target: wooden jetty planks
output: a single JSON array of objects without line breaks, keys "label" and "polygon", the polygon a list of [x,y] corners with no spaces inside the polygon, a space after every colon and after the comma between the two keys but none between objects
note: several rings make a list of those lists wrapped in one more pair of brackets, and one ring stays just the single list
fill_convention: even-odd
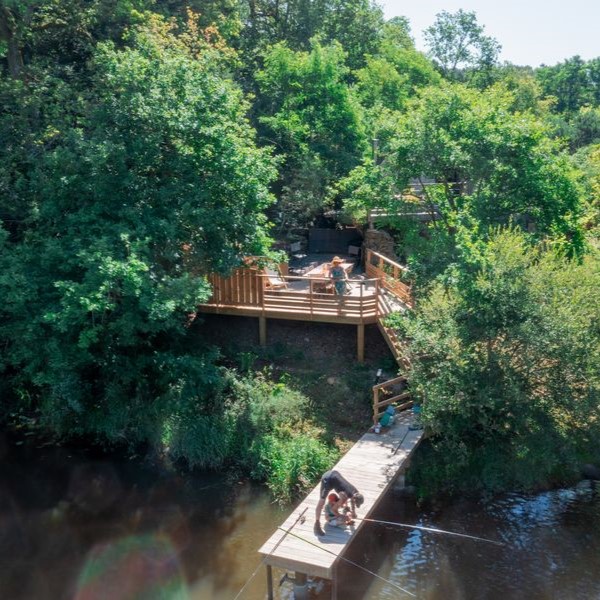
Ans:
[{"label": "wooden jetty planks", "polygon": [[[268,565],[333,580],[335,566],[340,557],[362,526],[364,521],[358,521],[353,527],[337,528],[324,524],[324,515],[321,519],[326,536],[319,538],[313,532],[315,511],[319,498],[320,486],[316,486],[294,510],[281,526],[259,550]],[[395,425],[383,434],[366,433],[335,466],[364,496],[365,502],[358,512],[361,518],[368,517],[389,488],[411,454],[422,439],[423,431],[409,429],[413,414],[404,413],[397,416]],[[291,532],[295,535],[285,535],[285,531],[291,527],[305,509],[305,521],[296,523]]]}]

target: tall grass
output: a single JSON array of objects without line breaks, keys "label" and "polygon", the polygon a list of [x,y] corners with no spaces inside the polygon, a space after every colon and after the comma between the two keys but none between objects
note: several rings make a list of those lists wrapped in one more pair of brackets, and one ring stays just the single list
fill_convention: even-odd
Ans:
[{"label": "tall grass", "polygon": [[288,502],[311,487],[335,461],[338,452],[321,440],[321,431],[309,422],[307,415],[308,398],[285,382],[273,380],[269,372],[240,374],[232,369],[225,372],[225,385],[207,412],[206,403],[189,402],[184,409],[180,407],[165,419],[161,436],[162,450],[175,459],[184,461],[191,467],[210,469],[234,467],[253,478],[265,482],[279,501]]}]

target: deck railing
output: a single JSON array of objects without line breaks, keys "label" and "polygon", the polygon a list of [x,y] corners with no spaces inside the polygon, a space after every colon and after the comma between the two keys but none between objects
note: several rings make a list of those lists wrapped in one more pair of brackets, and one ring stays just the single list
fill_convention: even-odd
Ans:
[{"label": "deck railing", "polygon": [[255,308],[266,315],[285,317],[286,313],[292,315],[306,315],[307,319],[313,316],[331,316],[351,319],[360,323],[366,320],[375,321],[379,315],[379,283],[378,279],[364,280],[351,280],[347,283],[352,289],[349,295],[337,295],[333,293],[332,282],[327,278],[292,276],[274,276],[265,274],[257,267],[242,267],[237,269],[228,277],[212,274],[208,278],[213,290],[213,294],[206,304],[211,305],[245,308]]},{"label": "deck railing", "polygon": [[[270,312],[282,313],[289,312],[296,314],[305,314],[309,317],[316,315],[323,315],[339,316],[362,320],[366,319],[375,320],[379,315],[379,283],[378,279],[348,281],[348,285],[354,289],[350,295],[338,295],[333,293],[331,279],[326,278],[295,276],[283,276],[279,278],[286,283],[286,287],[278,288],[269,287],[265,282],[263,307]],[[293,284],[307,286],[303,289],[294,289]],[[265,275],[260,275],[266,283],[269,278]]]},{"label": "deck railing", "polygon": [[365,268],[368,279],[350,279],[348,283],[352,293],[344,295],[334,295],[331,278],[266,274],[261,265],[253,264],[237,268],[228,277],[212,273],[207,278],[214,292],[205,305],[215,306],[244,308],[272,314],[285,318],[285,314],[327,317],[328,316],[346,318],[355,322],[373,322],[387,314],[389,310],[381,289],[386,288],[408,305],[412,307],[411,287],[399,279],[406,270],[403,266],[372,250],[366,250]]},{"label": "deck railing", "polygon": [[237,306],[262,306],[263,302],[263,281],[258,267],[240,267],[233,271],[230,276],[225,277],[217,274],[212,274],[208,275],[208,280],[212,287],[212,295],[207,304],[211,304]]},{"label": "deck railing", "polygon": [[404,391],[391,397],[389,388],[398,384],[407,382],[406,377],[401,376],[373,386],[373,420],[374,424],[378,423],[380,417],[388,406],[394,403],[396,411],[404,410],[411,407],[414,403],[410,399],[411,394],[410,391]]},{"label": "deck railing", "polygon": [[389,290],[404,302],[408,306],[412,308],[414,304],[410,284],[401,281],[401,277],[407,275],[408,268],[370,249],[366,249],[365,256],[365,270],[368,277],[379,279],[383,287]]}]

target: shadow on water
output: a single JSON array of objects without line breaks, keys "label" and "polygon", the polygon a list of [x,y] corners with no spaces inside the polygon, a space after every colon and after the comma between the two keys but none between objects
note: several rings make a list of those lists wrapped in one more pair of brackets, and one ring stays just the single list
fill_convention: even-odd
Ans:
[{"label": "shadow on water", "polygon": [[[95,456],[73,449],[50,447],[38,449],[27,444],[17,445],[4,439],[0,443],[0,565],[0,598],[10,600],[84,600],[131,598],[232,599],[259,563],[257,548],[283,519],[285,512],[271,504],[266,490],[246,484],[229,483],[219,474],[179,474],[159,470],[121,456]],[[264,587],[264,574],[248,591],[247,598],[262,597]]]}]

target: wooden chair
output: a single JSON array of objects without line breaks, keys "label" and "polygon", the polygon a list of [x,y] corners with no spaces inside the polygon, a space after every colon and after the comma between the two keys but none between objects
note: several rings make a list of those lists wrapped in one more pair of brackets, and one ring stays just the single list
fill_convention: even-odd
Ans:
[{"label": "wooden chair", "polygon": [[266,286],[270,289],[288,289],[287,281],[283,278],[279,269],[275,269],[271,267],[266,266],[264,269],[265,273],[267,276],[267,281]]}]

